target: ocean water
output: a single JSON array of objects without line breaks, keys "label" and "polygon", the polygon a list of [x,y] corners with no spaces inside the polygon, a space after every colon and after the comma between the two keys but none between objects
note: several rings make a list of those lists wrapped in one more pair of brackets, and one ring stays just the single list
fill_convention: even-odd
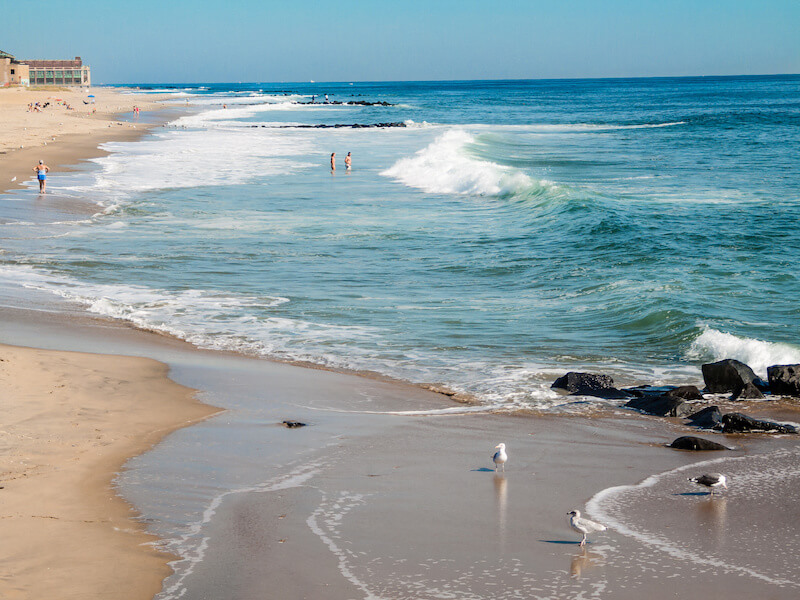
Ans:
[{"label": "ocean water", "polygon": [[[14,198],[14,209],[0,218],[0,283],[50,292],[93,313],[182,338],[202,347],[382,374],[414,382],[437,382],[476,396],[484,405],[546,409],[564,406],[565,399],[548,388],[554,378],[569,370],[598,370],[612,374],[620,384],[700,382],[700,363],[730,357],[745,361],[763,376],[769,364],[800,362],[800,159],[800,76],[465,82],[214,84],[147,88],[168,95],[178,117],[139,142],[105,144],[111,154],[74,173],[53,173],[47,199],[36,199],[33,187]],[[97,214],[51,218],[60,203],[78,199],[93,203]],[[307,127],[403,122],[404,128]],[[345,153],[353,152],[353,170],[344,170]],[[391,106],[361,106],[352,101],[389,102]],[[329,170],[330,152],[338,154],[338,170]],[[320,104],[325,95],[339,104]]]}]

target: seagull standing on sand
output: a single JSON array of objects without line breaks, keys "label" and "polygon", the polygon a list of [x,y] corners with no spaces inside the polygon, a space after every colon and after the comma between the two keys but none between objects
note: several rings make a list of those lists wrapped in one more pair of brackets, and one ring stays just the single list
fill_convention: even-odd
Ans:
[{"label": "seagull standing on sand", "polygon": [[587,534],[599,531],[605,531],[607,527],[599,523],[581,517],[581,512],[577,510],[573,510],[567,513],[570,517],[569,524],[576,531],[583,534],[583,538],[579,545],[582,547],[586,544],[587,538]]},{"label": "seagull standing on sand", "polygon": [[710,489],[710,493],[713,497],[714,492],[714,488],[721,487],[727,488],[727,480],[726,476],[718,473],[713,473],[709,474],[705,474],[701,476],[687,479],[692,482]]},{"label": "seagull standing on sand", "polygon": [[505,444],[500,442],[495,448],[499,450],[493,455],[493,461],[495,465],[495,472],[497,472],[498,466],[502,466],[502,470],[504,473],[504,465],[508,457],[505,451]]}]

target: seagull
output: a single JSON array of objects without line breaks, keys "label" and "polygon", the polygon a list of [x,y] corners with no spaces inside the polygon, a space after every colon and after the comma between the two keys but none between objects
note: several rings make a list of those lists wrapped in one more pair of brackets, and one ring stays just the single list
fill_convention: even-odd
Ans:
[{"label": "seagull", "polygon": [[570,526],[576,531],[583,534],[583,538],[580,544],[581,548],[585,545],[587,540],[587,534],[599,531],[605,531],[607,527],[599,523],[581,517],[581,512],[577,510],[573,510],[567,513],[570,517]]},{"label": "seagull", "polygon": [[498,466],[502,466],[503,473],[504,471],[504,465],[508,457],[505,451],[505,443],[500,443],[494,448],[499,449],[493,456],[493,460],[495,464],[495,473],[497,470]]},{"label": "seagull", "polygon": [[718,473],[711,473],[709,474],[705,474],[701,476],[687,479],[692,482],[710,489],[710,493],[713,497],[714,488],[719,487],[723,487],[727,490],[727,480],[726,476]]}]

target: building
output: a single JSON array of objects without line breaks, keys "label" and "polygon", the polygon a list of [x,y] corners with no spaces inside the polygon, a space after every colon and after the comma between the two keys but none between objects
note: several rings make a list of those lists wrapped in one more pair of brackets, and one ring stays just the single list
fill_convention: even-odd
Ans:
[{"label": "building", "polygon": [[90,86],[90,68],[82,64],[80,56],[72,60],[24,60],[29,69],[29,80],[31,85],[75,85]]},{"label": "building", "polygon": [[0,50],[0,85],[4,86],[13,85],[21,85],[25,86],[29,85],[29,70],[28,65],[18,62],[13,55]]},{"label": "building", "polygon": [[5,86],[10,85],[61,85],[72,86],[76,85],[87,86],[91,85],[90,67],[83,64],[81,58],[76,56],[74,60],[33,60],[17,61],[13,55],[0,51],[0,83]]}]

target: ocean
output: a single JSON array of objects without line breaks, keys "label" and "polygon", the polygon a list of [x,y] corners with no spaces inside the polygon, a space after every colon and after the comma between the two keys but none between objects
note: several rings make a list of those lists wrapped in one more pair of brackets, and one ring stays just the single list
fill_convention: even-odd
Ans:
[{"label": "ocean", "polygon": [[[348,83],[210,84],[135,87],[168,96],[176,117],[138,142],[104,144],[111,153],[72,173],[52,174],[47,202],[90,201],[96,214],[49,218],[47,209],[20,209],[0,219],[0,280],[5,287],[43,291],[95,314],[174,336],[201,347],[448,386],[490,408],[563,410],[587,404],[551,391],[552,380],[571,370],[605,372],[622,384],[702,383],[699,364],[728,357],[743,360],[764,377],[767,365],[800,362],[800,160],[800,76],[584,80]],[[351,171],[342,162],[349,151],[354,159]],[[331,153],[336,152],[337,170],[329,169]]]}]

